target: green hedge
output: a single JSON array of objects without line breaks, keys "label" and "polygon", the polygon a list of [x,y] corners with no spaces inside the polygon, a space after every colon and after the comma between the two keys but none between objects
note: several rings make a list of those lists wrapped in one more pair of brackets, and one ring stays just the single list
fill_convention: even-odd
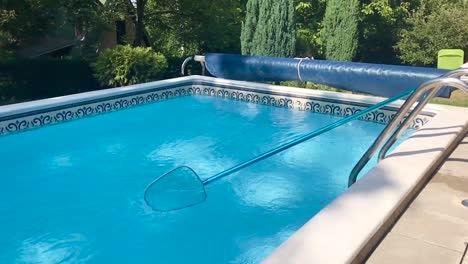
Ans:
[{"label": "green hedge", "polygon": [[40,58],[39,58],[33,59],[12,59],[5,61],[0,61],[0,103],[25,101],[58,96],[88,91],[100,89],[99,85],[93,74],[92,68],[86,61],[79,59]]},{"label": "green hedge", "polygon": [[103,86],[109,86],[113,87],[130,85],[140,83],[158,80],[162,79],[165,75],[168,67],[166,58],[162,54],[154,52],[151,48],[134,47],[128,46],[117,46],[116,48],[107,50],[100,54],[94,66],[95,68],[95,75],[99,82]]},{"label": "green hedge", "polygon": [[[118,46],[117,48],[103,52],[94,65],[80,58],[61,58],[41,57],[32,59],[0,58],[0,105],[5,104],[46,98],[101,89],[109,87],[121,86],[163,79],[180,77],[180,67],[185,58],[171,57],[166,58],[162,55],[153,51],[149,48],[133,48],[129,46]],[[202,74],[198,63],[193,62],[188,64],[187,71],[191,74]]]}]

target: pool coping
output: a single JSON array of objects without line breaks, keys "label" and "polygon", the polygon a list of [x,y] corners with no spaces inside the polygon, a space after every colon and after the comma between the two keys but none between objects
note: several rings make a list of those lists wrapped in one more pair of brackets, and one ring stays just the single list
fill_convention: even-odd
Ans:
[{"label": "pool coping", "polygon": [[[468,122],[468,109],[435,105],[427,105],[422,115],[430,117],[431,121],[398,146],[390,157],[379,163],[350,188],[312,218],[269,256],[265,259],[265,263],[348,263],[362,261],[374,243],[377,235],[385,226],[397,209],[402,207],[411,194],[445,153],[450,149],[450,145]],[[180,87],[191,87],[193,94],[215,93],[220,92],[223,98],[249,101],[244,98],[236,98],[222,94],[222,87],[234,87],[245,92],[245,97],[259,92],[266,94],[273,94],[277,99],[290,96],[299,98],[295,103],[300,102],[300,98],[315,99],[327,102],[332,105],[340,102],[357,106],[355,111],[380,102],[386,98],[280,86],[257,83],[237,81],[201,76],[184,77],[130,86],[83,93],[4,106],[0,106],[0,123],[28,116],[58,109],[78,107],[84,104],[97,104],[104,100],[117,100],[154,92],[166,91]],[[272,105],[291,108],[296,106],[274,99]],[[404,102],[400,100],[386,107],[390,112],[396,109]],[[424,131],[434,130],[439,137],[435,140]],[[46,125],[41,114],[38,126]],[[203,89],[212,84],[221,89]],[[424,151],[424,146],[431,146],[430,151]],[[86,117],[86,113],[82,111],[83,115],[77,118]],[[359,196],[361,192],[366,193],[365,197]],[[141,104],[137,99],[134,105]],[[392,118],[388,113],[385,118]],[[156,102],[150,100],[142,103]],[[174,95],[168,94],[167,99]],[[376,189],[380,192],[372,191]]]},{"label": "pool coping", "polygon": [[[375,104],[385,99],[380,97],[335,92],[273,85],[267,84],[237,81],[203,76],[193,75],[192,76],[182,77],[128,86],[94,91],[75,94],[38,100],[7,105],[0,106],[0,119],[8,116],[30,112],[46,108],[57,107],[68,105],[72,105],[75,103],[83,104],[85,102],[113,98],[117,98],[150,91],[153,90],[158,90],[158,86],[166,89],[167,85],[177,87],[183,85],[212,84],[230,86],[234,85],[268,92],[272,91],[281,93],[285,95],[298,96],[305,96],[324,100],[324,98],[339,101],[347,101],[365,106]],[[389,104],[387,108],[398,108],[402,103],[401,99],[399,101]],[[427,111],[423,111],[425,115],[432,115],[433,111],[438,109],[432,107]]]},{"label": "pool coping", "polygon": [[[383,100],[383,98],[288,87],[256,83],[228,80],[202,76],[190,76],[124,87],[88,92],[4,106],[0,106],[0,136],[16,133],[31,129],[35,129],[43,126],[57,124],[80,118],[88,117],[96,115],[182,96],[197,95],[213,96],[228,99],[286,108],[291,108],[325,114],[329,114],[337,116],[349,116],[374,104]],[[386,123],[390,121],[401,102],[396,102],[367,114],[359,119],[379,123]],[[434,111],[425,111],[418,116],[410,126],[419,128],[429,121],[434,115]]]}]

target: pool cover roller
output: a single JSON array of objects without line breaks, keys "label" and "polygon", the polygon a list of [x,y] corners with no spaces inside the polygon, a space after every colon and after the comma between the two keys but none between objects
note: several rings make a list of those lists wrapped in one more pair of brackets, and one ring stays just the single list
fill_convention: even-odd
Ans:
[{"label": "pool cover roller", "polygon": [[[205,55],[205,65],[210,74],[216,77],[228,79],[259,82],[298,81],[307,81],[330,86],[340,89],[385,97],[392,97],[409,89],[418,87],[425,82],[443,75],[449,70],[430,68],[391,65],[319,60],[285,58],[258,56],[246,56],[230,54],[210,53]],[[450,97],[451,89],[443,87],[437,96],[442,97]]]}]

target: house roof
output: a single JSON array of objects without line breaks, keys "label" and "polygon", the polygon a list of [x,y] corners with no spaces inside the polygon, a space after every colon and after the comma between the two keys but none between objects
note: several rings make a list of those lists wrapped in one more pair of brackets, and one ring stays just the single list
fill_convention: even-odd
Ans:
[{"label": "house roof", "polygon": [[18,47],[18,55],[25,57],[33,57],[38,56],[42,54],[48,53],[67,47],[73,46],[76,42],[75,28],[72,24],[68,22],[64,23],[65,19],[65,14],[61,13],[54,18],[58,26],[50,28],[48,32],[41,37],[37,39],[32,43],[23,44]]}]

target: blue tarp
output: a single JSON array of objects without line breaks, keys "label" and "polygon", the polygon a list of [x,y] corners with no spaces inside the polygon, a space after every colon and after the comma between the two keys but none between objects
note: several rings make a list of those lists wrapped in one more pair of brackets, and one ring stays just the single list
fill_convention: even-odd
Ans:
[{"label": "blue tarp", "polygon": [[[209,53],[205,55],[206,69],[214,76],[227,79],[263,82],[282,81],[297,81],[302,80],[330,86],[346,90],[386,97],[392,97],[406,90],[417,87],[424,82],[439,77],[449,71],[431,68],[376,64],[319,60],[302,60],[296,59],[259,56],[245,56],[230,54]],[[450,97],[451,88],[444,88],[439,92],[438,97]]]}]

